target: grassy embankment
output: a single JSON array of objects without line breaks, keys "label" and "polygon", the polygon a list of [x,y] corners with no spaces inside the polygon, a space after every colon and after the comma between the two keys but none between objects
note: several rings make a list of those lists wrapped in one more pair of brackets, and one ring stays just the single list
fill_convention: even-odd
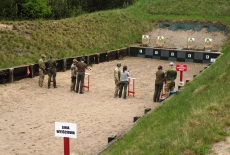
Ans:
[{"label": "grassy embankment", "polygon": [[[140,0],[134,5],[126,9],[99,12],[74,18],[55,21],[43,21],[3,22],[13,25],[13,31],[0,31],[1,40],[0,45],[0,68],[12,67],[13,66],[37,62],[39,56],[43,53],[47,54],[52,53],[58,58],[69,57],[111,50],[131,45],[140,42],[140,35],[150,30],[160,21],[219,21],[226,25],[230,25],[230,20],[229,15],[230,9],[228,0],[205,0],[196,2],[187,0],[179,2],[175,0]],[[230,55],[228,51],[230,50],[230,45],[228,42],[222,50],[223,56],[191,82],[187,84],[182,92],[178,95],[173,97],[148,115],[142,118],[138,124],[120,140],[111,146],[104,154],[123,154],[147,154],[160,154],[164,155],[169,154],[173,155],[184,154],[204,154],[210,151],[211,144],[222,140],[230,134],[225,129],[230,126],[230,105],[228,92],[230,92],[230,87],[228,86],[230,82],[230,62],[229,64]]]}]

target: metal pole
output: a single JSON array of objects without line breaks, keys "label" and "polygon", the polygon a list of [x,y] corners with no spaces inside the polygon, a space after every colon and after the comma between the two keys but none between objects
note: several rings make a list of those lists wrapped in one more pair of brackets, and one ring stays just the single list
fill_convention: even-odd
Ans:
[{"label": "metal pole", "polygon": [[135,91],[134,93],[135,82],[135,79],[133,79],[133,98],[134,96]]}]

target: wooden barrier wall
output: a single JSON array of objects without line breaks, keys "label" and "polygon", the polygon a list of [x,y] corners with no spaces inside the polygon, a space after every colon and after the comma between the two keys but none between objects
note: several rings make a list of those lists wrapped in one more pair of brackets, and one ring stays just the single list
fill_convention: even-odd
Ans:
[{"label": "wooden barrier wall", "polygon": [[[128,52],[129,48],[124,48],[120,49],[111,51],[94,54],[85,56],[79,56],[68,58],[61,59],[57,59],[56,62],[58,63],[57,68],[57,70],[58,72],[63,71],[70,69],[72,62],[74,58],[78,60],[79,62],[82,57],[86,58],[85,59],[85,63],[89,65],[94,64],[98,64],[104,62],[115,60],[119,58],[120,57],[124,57],[129,55]],[[39,74],[39,67],[38,63],[34,63],[36,64],[32,64],[24,66],[19,66],[12,68],[4,69],[0,70],[0,84],[10,83],[12,82],[26,78],[34,78],[34,76],[38,76]],[[46,68],[48,68],[48,65],[46,61],[45,66],[46,64]]]},{"label": "wooden barrier wall", "polygon": [[[134,47],[123,48],[121,49],[98,53],[85,56],[80,56],[68,58],[61,59],[57,59],[56,62],[58,63],[57,67],[57,71],[65,71],[69,69],[70,69],[72,62],[74,58],[78,60],[79,62],[82,57],[86,58],[85,59],[85,63],[89,65],[96,64],[97,64],[118,59],[122,57],[130,56],[156,59],[173,61],[188,62],[206,63],[210,63],[211,59],[215,59],[218,58],[221,53],[217,52],[197,51],[188,50],[166,49],[159,48],[143,47],[138,47],[132,46]],[[32,78],[39,75],[39,67],[37,63],[36,64],[32,64],[25,66],[19,66],[17,67],[0,70],[0,84],[8,83],[25,78]],[[48,65],[46,61],[46,68],[48,68]]]},{"label": "wooden barrier wall", "polygon": [[160,48],[142,47],[130,47],[130,56],[140,57],[145,58],[149,58],[163,60],[174,61],[185,62],[204,63],[211,63],[214,59],[218,58],[221,54],[220,52],[214,52],[202,51],[192,50],[188,50],[182,49],[184,50],[176,49],[168,49]]}]

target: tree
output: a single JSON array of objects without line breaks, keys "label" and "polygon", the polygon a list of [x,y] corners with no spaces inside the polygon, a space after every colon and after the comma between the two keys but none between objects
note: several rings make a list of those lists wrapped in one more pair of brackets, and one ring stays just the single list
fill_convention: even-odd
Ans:
[{"label": "tree", "polygon": [[23,17],[33,19],[44,18],[51,14],[51,7],[49,6],[47,6],[46,0],[26,0],[26,1],[23,5],[22,3],[23,11]]}]

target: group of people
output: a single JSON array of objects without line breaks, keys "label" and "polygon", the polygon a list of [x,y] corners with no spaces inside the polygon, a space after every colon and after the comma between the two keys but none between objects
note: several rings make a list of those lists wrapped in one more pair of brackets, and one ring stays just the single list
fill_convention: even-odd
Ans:
[{"label": "group of people", "polygon": [[[47,63],[48,63],[48,89],[50,88],[51,81],[51,77],[53,77],[53,80],[52,80],[54,88],[57,88],[56,83],[56,71],[57,65],[58,65],[53,57],[53,55],[48,56],[50,57]],[[39,68],[39,79],[38,83],[40,87],[43,87],[44,75],[45,77],[46,71],[45,60],[46,56],[43,54],[42,53],[41,58],[38,62]]]},{"label": "group of people", "polygon": [[177,72],[174,68],[174,64],[175,63],[171,62],[169,64],[169,69],[164,72],[163,73],[163,68],[160,64],[160,66],[158,66],[158,70],[156,72],[155,86],[155,90],[153,98],[154,103],[155,102],[160,102],[161,94],[162,94],[163,86],[165,83],[164,90],[165,94],[164,94],[166,99],[168,97],[176,91],[174,91],[175,85],[175,80],[177,77]]},{"label": "group of people", "polygon": [[[73,62],[70,69],[71,69],[71,82],[70,91],[76,91],[76,93],[84,94],[83,89],[83,87],[85,75],[86,68],[87,70],[91,70],[84,62],[85,60],[83,56],[80,60],[80,62],[77,61],[77,59],[73,59]],[[79,89],[79,85],[80,87],[80,92]],[[76,85],[76,90],[75,88]]]},{"label": "group of people", "polygon": [[[70,90],[72,91],[76,91],[76,93],[84,94],[83,93],[83,87],[85,75],[85,70],[91,70],[84,62],[85,60],[83,56],[80,60],[80,62],[77,61],[77,59],[73,59],[73,62],[71,66],[71,83]],[[50,54],[49,59],[47,62],[48,66],[47,71],[48,69],[47,75],[48,73],[48,89],[49,89],[51,85],[49,85],[53,82],[54,89],[55,88],[57,88],[56,83],[56,69],[58,64],[57,64],[55,59],[54,59],[52,54],[51,56]],[[39,79],[38,83],[40,87],[44,87],[43,86],[44,77],[46,73],[46,69],[45,60],[46,56],[43,54],[42,53],[40,60],[38,61],[39,69]],[[51,77],[52,79],[52,81],[51,82]],[[80,87],[80,91],[79,89]]]},{"label": "group of people", "polygon": [[126,99],[127,91],[128,81],[129,83],[128,77],[130,77],[129,71],[127,71],[127,67],[128,66],[124,65],[122,70],[120,70],[121,64],[122,63],[118,62],[116,68],[114,70],[114,74],[115,86],[115,90],[114,97],[115,99],[118,95],[120,99],[121,98],[123,90],[124,88],[123,99]]},{"label": "group of people", "polygon": [[[177,77],[177,72],[174,68],[174,62],[170,62],[169,66],[171,67],[163,73],[163,69],[162,65],[158,66],[158,70],[156,71],[155,88],[153,99],[154,102],[160,102],[161,95],[162,93],[163,87],[164,85],[165,98],[169,97],[170,96],[170,92],[172,93],[174,92],[175,84],[175,80]],[[74,91],[77,93],[83,94],[83,87],[86,69],[91,70],[84,61],[85,61],[84,57],[82,57],[78,63],[77,59],[73,59],[73,62],[70,69],[71,69],[71,82],[70,91]],[[120,69],[121,67],[121,63],[117,62],[116,68],[114,70],[115,89],[114,98],[118,97],[121,98],[122,96],[122,91],[123,93],[123,99],[126,99],[127,92],[127,88],[129,80],[130,74],[128,70],[127,72],[127,67],[128,66],[124,65],[122,70]],[[58,65],[53,57],[54,56],[50,54],[48,62],[47,60],[48,68],[48,89],[49,89],[51,85],[50,85],[52,81],[53,82],[53,87],[57,89],[56,82],[56,71],[57,65]],[[43,85],[44,77],[46,73],[45,58],[47,57],[43,54],[42,53],[41,58],[38,62],[39,68],[39,79],[38,83],[41,88]]]}]

